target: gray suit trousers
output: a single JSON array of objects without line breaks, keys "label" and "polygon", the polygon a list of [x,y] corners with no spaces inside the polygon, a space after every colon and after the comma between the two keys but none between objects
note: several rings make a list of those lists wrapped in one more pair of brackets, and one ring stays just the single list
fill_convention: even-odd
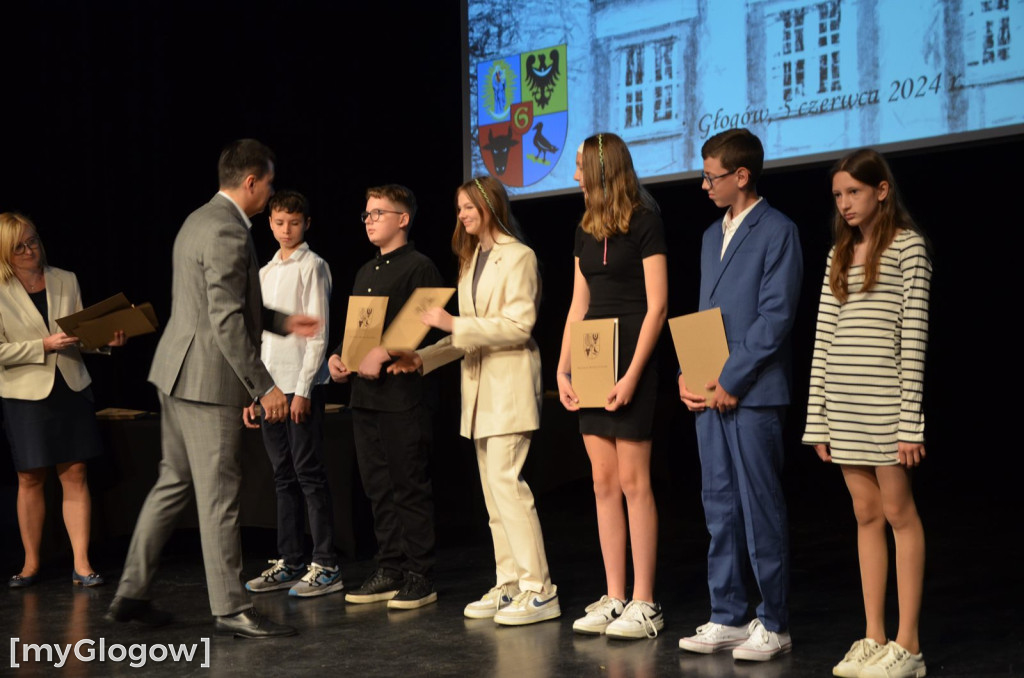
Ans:
[{"label": "gray suit trousers", "polygon": [[162,457],[158,479],[143,505],[133,535],[117,595],[148,601],[150,586],[158,566],[161,552],[194,491],[198,513],[203,557],[212,614],[218,616],[232,614],[252,607],[241,581],[242,559],[238,518],[241,477],[239,454],[241,439],[240,409],[236,407],[194,402],[170,396],[158,391],[162,409]]}]

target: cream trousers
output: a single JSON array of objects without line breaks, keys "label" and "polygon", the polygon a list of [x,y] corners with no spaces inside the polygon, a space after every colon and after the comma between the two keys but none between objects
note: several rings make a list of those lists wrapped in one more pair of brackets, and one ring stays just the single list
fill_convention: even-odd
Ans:
[{"label": "cream trousers", "polygon": [[552,589],[539,518],[535,507],[533,494],[521,474],[529,450],[531,433],[514,433],[489,437],[475,440],[482,486],[495,552],[497,584],[516,583],[521,590],[549,593]]}]

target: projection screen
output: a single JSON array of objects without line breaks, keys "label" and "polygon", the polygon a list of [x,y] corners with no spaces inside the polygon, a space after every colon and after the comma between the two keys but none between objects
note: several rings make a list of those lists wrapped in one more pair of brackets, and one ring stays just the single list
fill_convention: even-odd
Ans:
[{"label": "projection screen", "polygon": [[575,150],[584,138],[599,131],[619,133],[630,146],[639,175],[647,182],[694,177],[701,167],[700,147],[709,136],[732,127],[748,127],[763,139],[768,167],[837,157],[846,150],[866,146],[892,151],[1024,132],[1024,0],[464,0],[465,127],[464,164],[466,176],[488,173],[503,181],[513,196],[552,194],[574,188]]}]

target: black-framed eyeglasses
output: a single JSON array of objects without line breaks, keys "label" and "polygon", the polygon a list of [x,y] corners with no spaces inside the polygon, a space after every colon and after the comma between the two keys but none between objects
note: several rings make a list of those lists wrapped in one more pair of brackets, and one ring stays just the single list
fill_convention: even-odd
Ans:
[{"label": "black-framed eyeglasses", "polygon": [[401,211],[378,209],[360,212],[360,220],[365,223],[369,217],[372,224],[378,222],[382,215],[386,213],[397,214],[401,214],[405,213]]},{"label": "black-framed eyeglasses", "polygon": [[709,186],[713,188],[713,183],[714,181],[736,173],[737,170],[733,170],[722,174],[716,175],[711,175],[704,172],[701,173],[702,178],[702,182],[707,182]]},{"label": "black-framed eyeglasses", "polygon": [[40,249],[41,241],[39,237],[32,237],[17,244],[14,249],[14,254],[20,255],[27,253],[29,249],[36,250]]}]

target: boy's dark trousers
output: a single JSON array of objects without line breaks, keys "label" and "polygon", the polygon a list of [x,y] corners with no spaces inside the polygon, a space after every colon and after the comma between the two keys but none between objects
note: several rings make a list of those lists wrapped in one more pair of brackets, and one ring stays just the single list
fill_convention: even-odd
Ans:
[{"label": "boy's dark trousers", "polygon": [[429,411],[420,404],[404,411],[392,412],[352,407],[353,427],[358,465],[364,489],[372,504],[375,534],[378,542],[377,566],[394,576],[409,571],[431,578],[435,559],[434,504],[428,466],[428,459],[432,438],[432,424]]},{"label": "boy's dark trousers", "polygon": [[[324,567],[337,567],[337,554],[334,545],[333,504],[322,456],[324,397],[322,387],[314,387],[311,396],[311,410],[305,422],[296,425],[289,417],[282,423],[268,424],[263,420],[261,427],[265,446],[273,467],[277,500],[277,535],[279,556],[290,566],[305,563],[304,552],[305,519],[307,514],[313,541],[312,561]],[[294,394],[287,394],[290,407]]]}]

